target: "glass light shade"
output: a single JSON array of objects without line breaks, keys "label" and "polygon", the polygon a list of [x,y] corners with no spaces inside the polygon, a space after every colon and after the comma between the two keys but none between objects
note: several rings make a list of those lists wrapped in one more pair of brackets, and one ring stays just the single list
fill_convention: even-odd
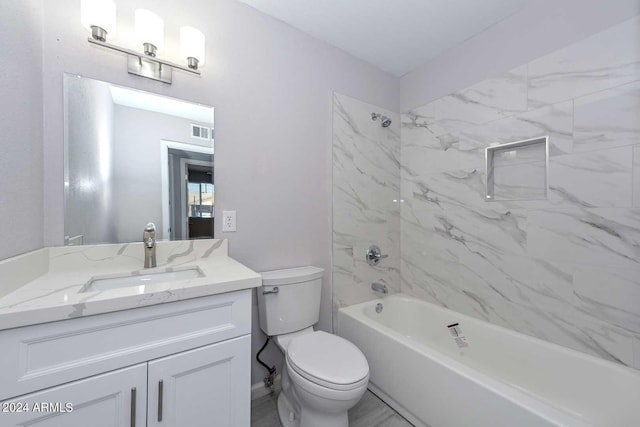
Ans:
[{"label": "glass light shade", "polygon": [[135,12],[135,31],[136,37],[140,44],[147,43],[154,45],[160,51],[164,45],[164,22],[157,14],[145,9],[137,9]]},{"label": "glass light shade", "polygon": [[201,32],[195,28],[188,26],[184,26],[180,28],[180,54],[181,58],[186,59],[191,57],[198,60],[198,67],[204,66],[205,62],[205,37],[202,32]]},{"label": "glass light shade", "polygon": [[90,32],[92,32],[91,26],[96,26],[101,28],[107,32],[109,36],[115,35],[116,27],[116,6],[113,0],[81,0],[81,24]]}]

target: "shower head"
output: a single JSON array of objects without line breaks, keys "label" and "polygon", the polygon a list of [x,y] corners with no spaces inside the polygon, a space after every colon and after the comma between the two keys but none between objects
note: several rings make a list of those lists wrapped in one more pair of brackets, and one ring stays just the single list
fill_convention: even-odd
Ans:
[{"label": "shower head", "polygon": [[385,128],[390,126],[392,122],[389,118],[385,116],[380,113],[372,113],[370,118],[374,121],[377,121],[377,119],[381,119],[381,126]]}]

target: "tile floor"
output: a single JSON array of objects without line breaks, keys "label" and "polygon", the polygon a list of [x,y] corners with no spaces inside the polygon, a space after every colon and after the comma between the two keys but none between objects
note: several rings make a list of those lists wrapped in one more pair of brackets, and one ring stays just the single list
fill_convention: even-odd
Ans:
[{"label": "tile floor", "polygon": [[[353,408],[349,412],[349,423],[350,427],[412,427],[412,425],[376,396],[368,390],[367,391],[361,401]],[[276,410],[276,401],[277,393],[272,396],[269,395],[252,401],[251,427],[281,427]]]}]

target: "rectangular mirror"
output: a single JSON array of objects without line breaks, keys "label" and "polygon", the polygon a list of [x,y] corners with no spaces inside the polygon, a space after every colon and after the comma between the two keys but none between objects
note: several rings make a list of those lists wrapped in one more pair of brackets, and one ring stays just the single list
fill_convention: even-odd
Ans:
[{"label": "rectangular mirror", "polygon": [[127,243],[141,240],[143,230],[147,223],[153,222],[156,226],[158,240],[181,240],[213,237],[214,207],[214,108],[74,75],[64,74],[65,158],[64,184],[65,194],[65,245],[109,243]]}]

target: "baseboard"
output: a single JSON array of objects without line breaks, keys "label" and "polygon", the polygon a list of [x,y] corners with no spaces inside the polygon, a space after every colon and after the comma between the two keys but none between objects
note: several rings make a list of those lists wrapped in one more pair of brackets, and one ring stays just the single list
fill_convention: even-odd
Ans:
[{"label": "baseboard", "polygon": [[254,400],[263,397],[272,393],[273,392],[278,392],[281,388],[281,375],[277,375],[274,381],[274,385],[273,390],[265,387],[264,382],[259,382],[251,385],[251,400]]}]

